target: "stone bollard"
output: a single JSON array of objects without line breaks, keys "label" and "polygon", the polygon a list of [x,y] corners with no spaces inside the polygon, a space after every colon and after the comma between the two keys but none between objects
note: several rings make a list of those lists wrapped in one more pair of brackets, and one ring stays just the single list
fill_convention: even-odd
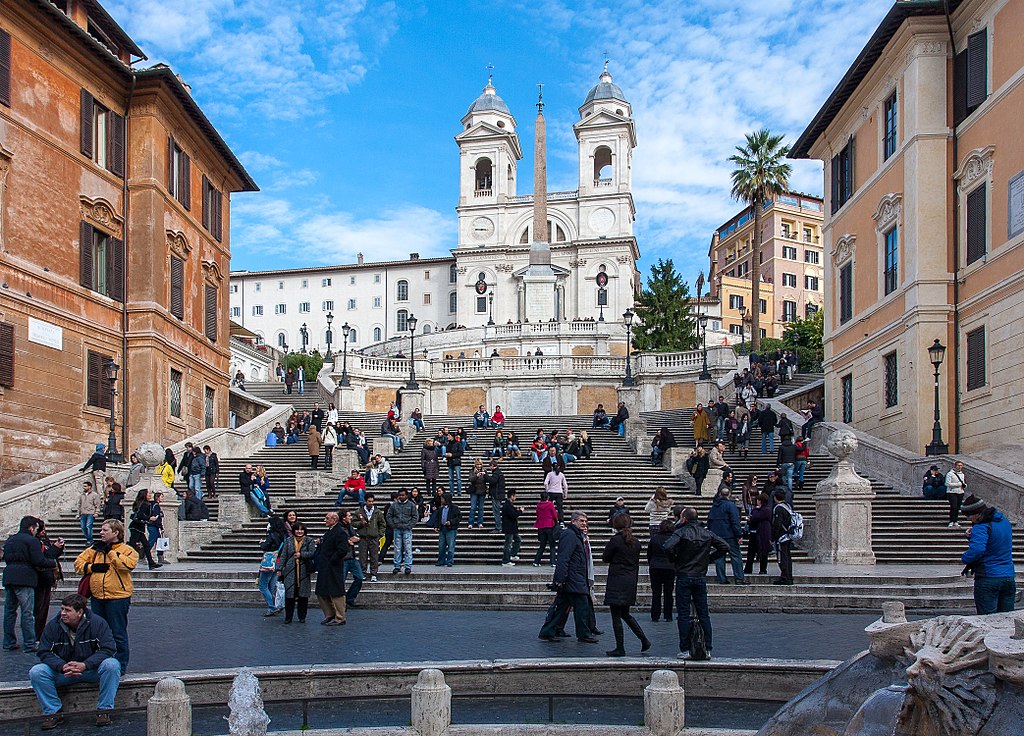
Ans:
[{"label": "stone bollard", "polygon": [[245,496],[240,493],[222,492],[219,496],[219,503],[218,522],[228,524],[234,527],[240,526],[254,519],[254,509],[247,504]]},{"label": "stone bollard", "polygon": [[372,454],[375,455],[379,454],[385,457],[390,457],[396,455],[392,437],[374,437],[372,444]]},{"label": "stone bollard", "polygon": [[147,736],[192,736],[192,714],[190,698],[186,692],[184,683],[180,679],[168,677],[162,679],[156,684],[154,694],[149,700],[147,706]]},{"label": "stone bollard", "polygon": [[412,726],[420,736],[443,736],[447,734],[451,721],[451,688],[446,685],[442,671],[437,669],[425,669],[419,672],[416,685],[412,687]]},{"label": "stone bollard", "polygon": [[669,670],[657,670],[652,674],[651,683],[644,690],[644,721],[653,736],[675,736],[685,727],[685,700],[684,689],[680,686],[677,674]]}]

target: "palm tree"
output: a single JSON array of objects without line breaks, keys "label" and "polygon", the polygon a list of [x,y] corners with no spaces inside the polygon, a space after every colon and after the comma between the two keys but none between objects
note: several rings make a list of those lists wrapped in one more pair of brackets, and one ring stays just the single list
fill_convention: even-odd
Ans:
[{"label": "palm tree", "polygon": [[746,145],[736,147],[737,152],[728,159],[737,166],[731,174],[733,198],[751,205],[754,214],[752,260],[750,271],[751,283],[751,304],[749,310],[751,317],[751,353],[760,350],[760,249],[762,241],[761,222],[764,203],[787,191],[792,167],[784,161],[791,148],[782,144],[784,136],[773,134],[768,128],[745,134]]}]

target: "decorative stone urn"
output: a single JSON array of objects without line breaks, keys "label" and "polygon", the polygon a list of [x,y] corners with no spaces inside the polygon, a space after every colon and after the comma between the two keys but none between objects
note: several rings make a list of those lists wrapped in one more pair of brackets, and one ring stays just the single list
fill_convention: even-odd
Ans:
[{"label": "decorative stone urn", "polygon": [[872,502],[875,496],[869,481],[856,474],[851,458],[859,444],[854,433],[848,430],[839,430],[828,439],[826,448],[838,461],[829,476],[817,485],[814,498],[816,510],[814,544],[815,562],[830,564],[875,564],[875,558],[872,547]]}]

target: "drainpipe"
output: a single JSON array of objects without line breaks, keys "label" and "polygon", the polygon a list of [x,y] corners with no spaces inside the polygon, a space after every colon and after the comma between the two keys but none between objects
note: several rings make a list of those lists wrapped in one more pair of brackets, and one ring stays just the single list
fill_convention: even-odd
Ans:
[{"label": "drainpipe", "polygon": [[[958,137],[955,119],[952,128],[952,148],[953,170],[951,177],[951,189],[953,220],[952,240],[954,265],[953,300],[953,368],[954,384],[953,429],[952,453],[959,453],[961,415],[961,382],[960,359],[961,346],[960,335],[959,241],[959,204],[955,174],[959,164]],[[948,0],[944,0],[943,4],[952,54],[954,74],[955,70],[956,47]]]},{"label": "drainpipe", "polygon": [[129,171],[130,113],[137,81],[134,70],[131,70],[131,84],[126,109],[124,131],[124,174],[122,188],[123,246],[123,268],[124,282],[122,308],[122,381],[121,404],[122,419],[121,438],[121,451],[123,456],[130,457],[131,451],[128,444],[129,393],[128,389],[130,373],[127,353],[128,349],[128,341],[127,337],[128,323],[127,303],[129,292],[129,230],[129,192],[128,183]]}]

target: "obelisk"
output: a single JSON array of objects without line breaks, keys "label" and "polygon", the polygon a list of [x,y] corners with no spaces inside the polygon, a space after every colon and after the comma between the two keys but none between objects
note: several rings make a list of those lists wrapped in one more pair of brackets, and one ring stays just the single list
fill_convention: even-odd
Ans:
[{"label": "obelisk", "polygon": [[542,84],[537,105],[538,111],[535,126],[533,237],[530,247],[529,266],[524,276],[525,294],[525,316],[531,322],[545,322],[558,317],[555,313],[555,288],[556,278],[551,266],[547,209],[546,164],[546,124],[543,112]]}]

